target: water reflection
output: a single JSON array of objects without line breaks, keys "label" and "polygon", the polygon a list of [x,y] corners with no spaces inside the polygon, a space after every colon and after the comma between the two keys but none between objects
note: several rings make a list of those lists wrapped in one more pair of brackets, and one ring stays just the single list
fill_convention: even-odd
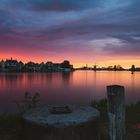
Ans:
[{"label": "water reflection", "polygon": [[108,85],[117,84],[124,85],[126,89],[126,102],[129,103],[133,103],[140,99],[140,92],[139,94],[140,88],[139,84],[140,82],[140,73],[136,71],[133,75],[129,72],[125,71],[119,72],[96,71],[75,71],[77,72],[69,73],[0,73],[0,110],[6,110],[13,109],[16,107],[13,103],[14,100],[20,100],[23,98],[23,94],[27,91],[28,91],[32,93],[39,92],[41,95],[41,103],[44,104],[88,104],[94,99],[98,100],[106,97],[106,86]]},{"label": "water reflection", "polygon": [[62,74],[62,79],[65,87],[66,85],[66,87],[69,86],[71,84],[71,80],[72,76],[73,73],[65,72],[63,73]]}]

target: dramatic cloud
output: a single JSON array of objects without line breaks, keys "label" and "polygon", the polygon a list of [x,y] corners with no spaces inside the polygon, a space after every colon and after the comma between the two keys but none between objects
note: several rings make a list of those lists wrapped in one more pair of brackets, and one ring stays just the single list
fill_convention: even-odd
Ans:
[{"label": "dramatic cloud", "polygon": [[11,6],[15,8],[19,8],[32,10],[47,11],[62,11],[77,10],[81,10],[91,8],[96,8],[101,6],[102,5],[101,0],[95,1],[97,0],[70,0],[72,1],[66,0],[23,0],[25,1],[17,0],[2,0],[2,2],[1,2],[3,7],[7,7],[5,6],[11,7]]},{"label": "dramatic cloud", "polygon": [[[125,1],[119,0],[0,0],[0,56],[4,56],[4,52],[6,55],[7,49],[11,56],[16,52],[21,55],[27,57],[27,53],[30,52],[30,54],[34,59],[37,54],[39,58],[39,56],[56,60],[57,58],[57,54],[61,54],[60,58],[64,59],[66,57],[76,63],[81,63],[87,56],[93,59],[93,55],[96,61],[103,59],[108,59],[109,55],[111,59],[117,59],[117,57],[126,56],[130,59],[130,58],[134,57],[138,58],[140,55],[140,11],[139,7],[140,5],[140,1],[136,0],[129,0]],[[100,57],[102,54],[102,58]],[[75,54],[77,57],[76,59]]]}]

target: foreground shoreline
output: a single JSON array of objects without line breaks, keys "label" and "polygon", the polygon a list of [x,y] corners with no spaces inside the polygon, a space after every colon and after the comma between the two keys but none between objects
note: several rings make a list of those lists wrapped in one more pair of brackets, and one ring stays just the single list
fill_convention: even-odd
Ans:
[{"label": "foreground shoreline", "polygon": [[[3,140],[16,140],[20,139],[21,133],[22,133],[23,121],[21,115],[22,114],[16,113],[0,113],[0,139]],[[132,140],[130,139],[136,140],[140,139],[140,129],[138,126],[139,123],[140,125],[140,102],[136,102],[138,103],[131,105],[127,105],[126,108],[126,138]],[[106,104],[106,99],[102,99],[104,100],[97,101],[93,101],[91,104],[91,106],[96,108],[100,111],[101,115],[100,122],[101,120],[101,140],[106,140],[108,139],[107,130],[106,132],[108,125],[107,113]]]}]

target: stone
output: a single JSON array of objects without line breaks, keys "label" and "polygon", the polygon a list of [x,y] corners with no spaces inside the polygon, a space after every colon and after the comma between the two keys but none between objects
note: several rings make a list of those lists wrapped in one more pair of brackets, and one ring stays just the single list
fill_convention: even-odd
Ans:
[{"label": "stone", "polygon": [[[49,106],[39,107],[31,110],[27,112],[23,115],[23,117],[25,124],[25,129],[24,127],[25,132],[24,136],[26,140],[31,139],[38,140],[36,139],[43,140],[66,140],[64,139],[71,140],[85,140],[83,139],[92,140],[98,140],[99,138],[99,120],[100,114],[98,110],[89,106],[75,106],[69,105],[68,107],[70,110],[70,112],[64,113],[65,112],[57,113],[53,113],[50,111],[53,107],[54,106]],[[64,108],[59,106],[59,111],[64,111]]]}]

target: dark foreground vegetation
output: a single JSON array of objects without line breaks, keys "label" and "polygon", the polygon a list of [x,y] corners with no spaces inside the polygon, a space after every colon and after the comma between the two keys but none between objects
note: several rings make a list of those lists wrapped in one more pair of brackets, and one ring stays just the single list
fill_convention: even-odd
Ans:
[{"label": "dark foreground vegetation", "polygon": [[[22,113],[20,112],[19,114],[15,114],[3,113],[0,114],[0,140],[20,140],[21,138],[23,126],[23,123],[21,115]],[[140,121],[140,102],[139,102],[134,105],[132,105],[126,106],[126,140],[140,140],[140,125],[139,127]],[[108,128],[107,110],[106,103],[106,99],[99,101],[93,101],[91,104],[91,106],[96,107],[101,113],[101,140],[108,140],[107,130]],[[31,100],[32,102],[33,97],[29,99],[29,94],[28,96],[26,92],[26,97],[31,105]],[[29,106],[27,106],[27,104],[26,105],[27,107],[31,107]],[[26,104],[27,102],[26,100]]]},{"label": "dark foreground vegetation", "polygon": [[[125,139],[128,140],[140,140],[140,102],[136,102],[138,103],[131,105],[127,105],[126,108],[126,134]],[[101,124],[101,140],[109,140],[108,135],[108,124],[107,107],[107,100],[105,99],[102,100],[97,102],[98,101],[93,101],[91,104],[91,106],[95,107],[100,111],[101,115],[101,121],[100,126]]]}]

